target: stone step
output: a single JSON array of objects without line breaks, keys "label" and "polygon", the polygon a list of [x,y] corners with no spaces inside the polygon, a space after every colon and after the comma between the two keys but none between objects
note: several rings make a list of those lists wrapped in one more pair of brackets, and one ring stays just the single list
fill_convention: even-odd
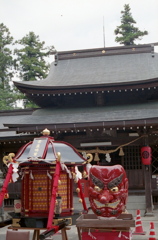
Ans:
[{"label": "stone step", "polygon": [[143,195],[129,195],[128,198],[128,203],[130,202],[134,202],[133,203],[135,202],[140,203],[145,203],[145,196]]},{"label": "stone step", "polygon": [[[137,216],[137,210],[130,210],[132,209],[128,210],[127,209],[128,213],[132,214],[132,215],[135,219]],[[140,214],[142,218],[143,217],[145,216],[145,210],[143,209],[144,210],[140,210]]]},{"label": "stone step", "polygon": [[137,214],[137,210],[141,210],[140,211],[141,216],[144,216],[146,207],[145,198],[145,196],[137,195],[131,195],[133,196],[129,196],[128,199],[126,207],[127,211],[133,215],[135,218]]}]

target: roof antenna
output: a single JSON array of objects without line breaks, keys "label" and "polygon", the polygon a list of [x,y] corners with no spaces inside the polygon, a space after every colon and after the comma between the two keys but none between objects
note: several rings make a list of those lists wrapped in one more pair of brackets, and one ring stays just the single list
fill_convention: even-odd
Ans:
[{"label": "roof antenna", "polygon": [[104,49],[105,47],[105,34],[104,21],[104,15],[103,18],[103,37]]}]

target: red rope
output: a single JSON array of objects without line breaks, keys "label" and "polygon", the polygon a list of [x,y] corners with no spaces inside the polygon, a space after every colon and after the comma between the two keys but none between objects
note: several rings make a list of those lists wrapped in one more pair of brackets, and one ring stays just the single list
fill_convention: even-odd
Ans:
[{"label": "red rope", "polygon": [[83,207],[86,212],[88,212],[88,208],[87,208],[84,196],[82,189],[81,183],[79,178],[78,181],[77,184],[78,182],[78,187],[80,190],[80,196],[82,200]]},{"label": "red rope", "polygon": [[13,168],[11,163],[10,166],[9,166],[7,174],[5,180],[3,184],[3,186],[0,193],[0,208],[2,204],[3,203],[4,197],[7,192],[7,188],[10,181],[12,177]]},{"label": "red rope", "polygon": [[53,228],[52,227],[52,221],[53,219],[55,206],[56,196],[58,189],[58,182],[60,174],[60,170],[61,166],[60,165],[60,161],[57,161],[56,166],[55,172],[52,181],[53,179],[53,183],[52,192],[50,205],[49,212],[47,225],[47,229]]}]

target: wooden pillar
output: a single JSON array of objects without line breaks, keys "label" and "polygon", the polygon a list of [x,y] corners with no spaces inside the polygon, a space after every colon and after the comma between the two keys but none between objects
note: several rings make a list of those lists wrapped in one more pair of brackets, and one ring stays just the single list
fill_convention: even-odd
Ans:
[{"label": "wooden pillar", "polygon": [[1,143],[0,150],[0,169],[3,170],[3,147]]},{"label": "wooden pillar", "polygon": [[146,205],[146,209],[145,216],[151,216],[155,215],[153,213],[153,204],[152,195],[151,180],[151,165],[143,165],[144,174],[145,186],[145,193]]}]

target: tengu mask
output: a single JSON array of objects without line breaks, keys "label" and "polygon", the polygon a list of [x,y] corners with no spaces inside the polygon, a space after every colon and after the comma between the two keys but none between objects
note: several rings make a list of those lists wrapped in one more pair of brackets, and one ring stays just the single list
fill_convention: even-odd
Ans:
[{"label": "tengu mask", "polygon": [[126,176],[126,173],[124,169],[121,165],[116,165],[112,166],[93,166],[90,168],[89,177],[89,199],[91,207],[94,213],[99,216],[108,218],[113,217],[118,217],[125,209],[128,193],[128,180]]}]

